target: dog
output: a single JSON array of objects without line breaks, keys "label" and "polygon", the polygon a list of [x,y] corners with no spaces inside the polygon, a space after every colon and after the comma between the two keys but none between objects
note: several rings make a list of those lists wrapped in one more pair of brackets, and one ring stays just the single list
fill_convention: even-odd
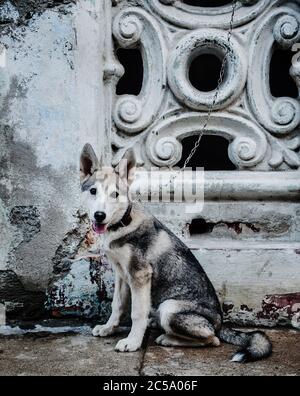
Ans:
[{"label": "dog", "polygon": [[80,176],[83,198],[88,210],[94,232],[100,236],[102,247],[114,269],[115,275],[115,286],[111,317],[105,325],[95,327],[92,334],[96,337],[105,337],[115,335],[119,330],[120,321],[127,308],[131,295],[131,311],[132,327],[128,336],[118,342],[115,349],[120,352],[134,352],[141,348],[151,313],[164,333],[156,339],[156,344],[167,347],[202,347],[207,346],[218,347],[221,340],[241,348],[233,357],[233,362],[245,362],[258,360],[269,357],[272,352],[272,345],[268,337],[262,332],[240,332],[224,326],[221,307],[214,287],[200,264],[187,246],[163,224],[156,218],[148,214],[137,204],[130,201],[128,188],[133,182],[136,162],[133,150],[128,150],[117,169],[105,168],[96,155],[91,145],[87,144],[82,150],[80,162]]}]

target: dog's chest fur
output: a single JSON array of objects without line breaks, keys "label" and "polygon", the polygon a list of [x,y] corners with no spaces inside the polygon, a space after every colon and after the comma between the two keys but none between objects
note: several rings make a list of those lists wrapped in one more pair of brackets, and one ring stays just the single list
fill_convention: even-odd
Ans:
[{"label": "dog's chest fur", "polygon": [[101,236],[99,245],[100,249],[107,257],[109,261],[113,266],[114,270],[118,272],[121,277],[128,282],[129,275],[129,271],[130,263],[134,254],[133,247],[129,244],[125,244],[121,245],[114,243],[116,241],[125,236],[128,231],[127,229],[123,228],[116,232],[108,232]]},{"label": "dog's chest fur", "polygon": [[101,237],[100,244],[100,250],[105,253],[110,261],[115,265],[120,264],[121,261],[124,265],[126,265],[132,255],[130,247],[127,244],[123,246],[117,247],[113,245],[113,240],[114,242],[115,237],[110,234],[112,233],[106,233]]},{"label": "dog's chest fur", "polygon": [[101,239],[101,250],[104,251],[116,271],[127,281],[133,281],[135,280],[139,283],[145,283],[151,276],[153,271],[151,264],[161,255],[171,248],[171,243],[169,235],[163,230],[153,232],[154,218],[138,215],[138,218],[135,214],[132,224],[128,227],[121,228],[115,232],[109,232],[103,235]]}]

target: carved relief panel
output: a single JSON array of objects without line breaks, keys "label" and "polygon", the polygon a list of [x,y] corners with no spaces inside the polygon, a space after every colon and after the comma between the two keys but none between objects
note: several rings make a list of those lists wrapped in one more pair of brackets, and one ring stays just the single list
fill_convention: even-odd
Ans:
[{"label": "carved relief panel", "polygon": [[[205,54],[212,55],[220,60],[229,52],[225,75],[211,120],[206,134],[225,137],[229,143],[228,156],[238,170],[275,171],[300,169],[300,131],[300,97],[274,97],[270,85],[270,66],[274,52],[279,48],[290,52],[300,40],[300,24],[299,1],[263,0],[242,0],[237,2],[232,39],[228,45],[227,35],[232,9],[231,1],[222,6],[208,7],[189,5],[190,1],[172,0],[144,0],[128,1],[113,1],[112,12],[112,32],[114,44],[109,55],[107,84],[113,93],[111,113],[113,121],[111,141],[113,149],[113,163],[117,163],[128,147],[134,147],[141,166],[175,166],[182,158],[182,140],[188,136],[197,135],[203,126],[216,91],[201,91],[192,84],[189,77],[189,70],[193,61]],[[116,48],[130,49],[135,48],[140,51],[143,61],[143,82],[139,95],[126,94],[116,95],[116,86],[125,71],[117,59]],[[299,91],[300,77],[300,60],[295,53],[289,72]]]}]

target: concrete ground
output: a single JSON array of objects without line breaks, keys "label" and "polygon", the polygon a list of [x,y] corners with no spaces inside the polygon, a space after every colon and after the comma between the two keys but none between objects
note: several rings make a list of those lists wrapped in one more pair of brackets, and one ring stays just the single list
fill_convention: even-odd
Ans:
[{"label": "concrete ground", "polygon": [[88,331],[75,334],[71,333],[52,334],[47,331],[41,331],[33,334],[0,336],[0,375],[7,376],[29,376],[34,375],[43,376],[47,375],[54,376],[59,375],[96,376],[100,375],[115,376],[121,375],[126,376],[158,376],[162,375],[175,376],[179,375],[190,376],[196,375],[203,376],[248,376],[252,375],[277,376],[300,376],[300,332],[289,330],[273,330],[267,331],[274,344],[274,353],[272,357],[265,361],[242,365],[230,362],[230,357],[237,348],[224,344],[219,348],[195,349],[167,348],[159,347],[154,344],[154,338],[155,334],[151,333],[147,338],[144,349],[136,353],[122,354],[114,352],[114,347],[119,337],[103,339],[96,339],[91,336]]}]

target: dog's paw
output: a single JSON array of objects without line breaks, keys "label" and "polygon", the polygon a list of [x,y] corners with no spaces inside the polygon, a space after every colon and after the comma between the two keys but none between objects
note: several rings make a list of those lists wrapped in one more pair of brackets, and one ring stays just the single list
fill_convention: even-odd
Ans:
[{"label": "dog's paw", "polygon": [[93,329],[92,333],[94,337],[107,337],[114,334],[116,330],[114,327],[105,325],[101,325],[103,326],[97,326]]},{"label": "dog's paw", "polygon": [[140,349],[141,345],[141,343],[128,337],[128,338],[123,339],[118,342],[115,348],[116,351],[121,352],[134,352]]},{"label": "dog's paw", "polygon": [[169,338],[166,334],[162,334],[162,335],[158,337],[155,341],[157,345],[168,347],[168,346],[172,346],[173,344],[170,343],[170,339]]}]

